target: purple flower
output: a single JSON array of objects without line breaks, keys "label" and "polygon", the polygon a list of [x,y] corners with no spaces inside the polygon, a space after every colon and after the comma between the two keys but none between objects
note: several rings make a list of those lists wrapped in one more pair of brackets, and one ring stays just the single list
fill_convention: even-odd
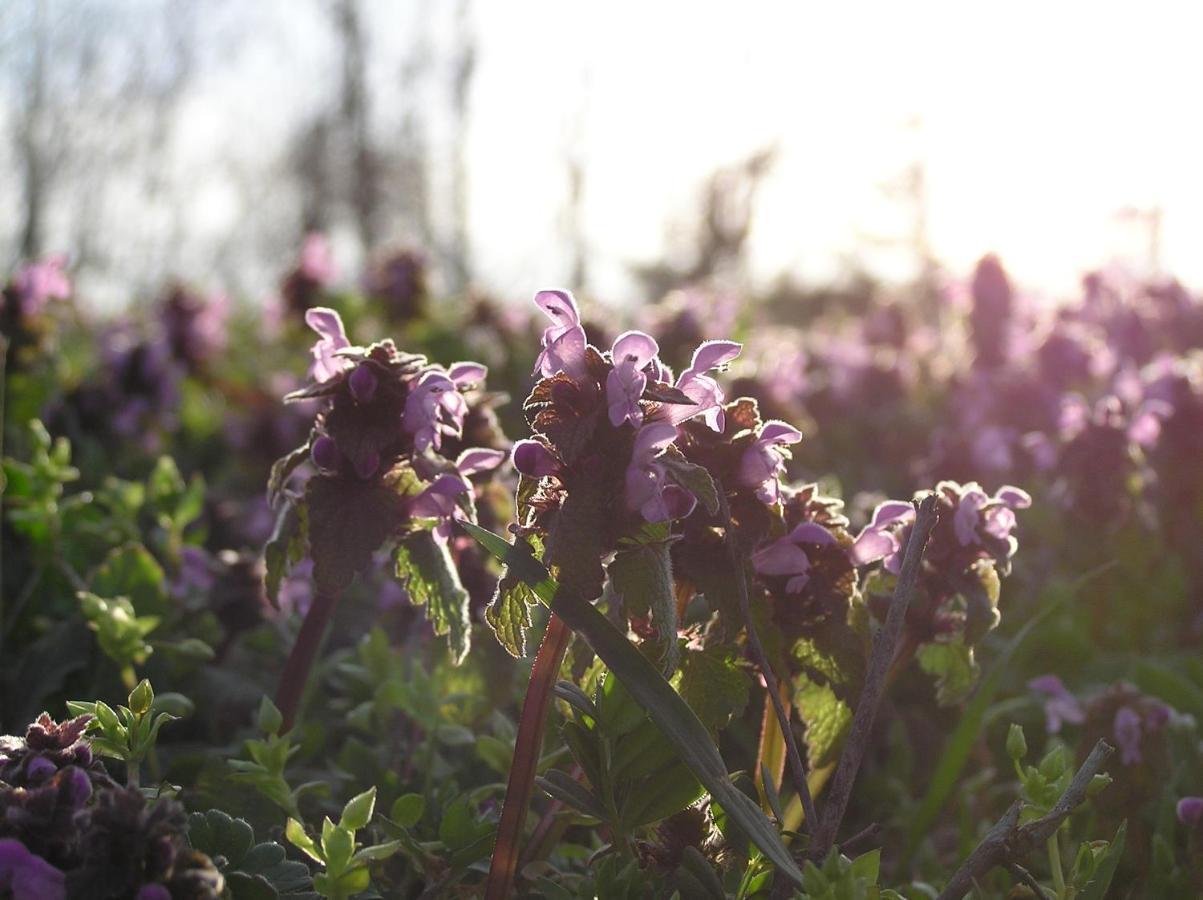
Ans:
[{"label": "purple flower", "polygon": [[802,522],[787,535],[770,542],[755,552],[752,557],[753,568],[760,574],[787,577],[786,592],[791,594],[801,592],[809,581],[810,560],[802,545],[807,544],[819,546],[834,543],[835,538],[825,527],[813,522]]},{"label": "purple flower", "polygon": [[611,353],[614,367],[608,375],[606,385],[606,397],[611,425],[618,427],[628,422],[638,428],[643,422],[643,412],[639,402],[647,384],[647,376],[642,370],[657,357],[659,349],[655,340],[645,333],[637,331],[628,331],[619,336],[614,342]]},{"label": "purple flower", "polygon": [[319,339],[310,350],[313,360],[309,374],[319,383],[328,381],[353,365],[351,361],[335,355],[337,351],[351,346],[346,334],[340,315],[334,310],[323,307],[316,307],[305,311],[305,323],[319,335]]},{"label": "purple flower", "polygon": [[506,456],[504,451],[482,448],[471,448],[462,452],[456,462],[456,473],[443,473],[435,478],[425,490],[410,501],[409,512],[412,517],[438,520],[433,532],[436,538],[444,543],[451,538],[452,522],[456,517],[459,497],[470,492],[472,488],[468,479],[471,475],[494,468],[502,463]]},{"label": "purple flower", "polygon": [[1086,717],[1085,711],[1078,700],[1065,686],[1059,677],[1049,674],[1032,679],[1028,684],[1029,689],[1045,695],[1044,709],[1046,721],[1046,730],[1051,734],[1058,733],[1066,722],[1076,725],[1082,724]]},{"label": "purple flower", "polygon": [[33,854],[19,841],[12,839],[0,839],[0,892],[11,892],[12,900],[62,900],[66,897],[65,878],[63,873],[40,857]]},{"label": "purple flower", "polygon": [[140,888],[135,900],[171,900],[171,894],[167,887],[161,884],[148,884]]},{"label": "purple flower", "polygon": [[64,300],[71,295],[71,285],[64,270],[67,260],[66,255],[55,255],[36,263],[28,263],[13,276],[12,285],[18,298],[22,315],[32,317],[41,313],[48,301],[53,299]]},{"label": "purple flower", "polygon": [[962,486],[946,481],[947,486],[952,487],[960,493],[953,519],[954,531],[959,543],[964,546],[980,543],[979,527],[988,536],[1004,541],[1012,541],[1011,533],[1017,523],[1014,510],[1030,507],[1032,498],[1024,491],[1011,485],[1000,488],[993,498],[987,496],[975,481]]},{"label": "purple flower", "polygon": [[1177,817],[1180,823],[1189,827],[1198,827],[1203,821],[1203,797],[1197,796],[1189,796],[1181,798],[1176,807]]},{"label": "purple flower", "polygon": [[645,520],[652,523],[687,517],[696,505],[696,499],[685,489],[669,482],[666,468],[655,460],[677,436],[676,427],[667,423],[649,423],[641,428],[637,434],[625,478],[625,496],[627,508],[640,511]]},{"label": "purple flower", "polygon": [[419,453],[431,448],[440,449],[443,435],[461,437],[468,404],[458,389],[480,382],[488,372],[485,366],[475,363],[456,363],[448,372],[437,366],[430,366],[422,372],[415,387],[407,398],[403,418],[403,424],[407,432],[413,435],[415,448]]},{"label": "purple flower", "polygon": [[787,445],[798,443],[802,437],[801,432],[792,426],[780,420],[769,420],[762,425],[754,443],[743,451],[737,473],[737,484],[756,488],[757,497],[766,503],[774,503],[778,500],[780,475],[784,472],[785,462],[789,455]]},{"label": "purple flower", "polygon": [[1140,747],[1142,734],[1142,720],[1140,714],[1128,706],[1123,706],[1116,712],[1113,727],[1116,740],[1121,752],[1121,762],[1125,765],[1133,765],[1141,762],[1142,756]]},{"label": "purple flower", "polygon": [[716,381],[705,373],[710,370],[723,366],[735,359],[741,353],[742,345],[731,341],[716,340],[704,342],[696,349],[689,368],[685,370],[677,380],[676,387],[696,402],[694,406],[667,404],[667,419],[674,425],[701,414],[713,430],[720,432],[725,428],[725,418],[722,406],[725,396]]},{"label": "purple flower", "polygon": [[557,456],[544,444],[540,441],[531,439],[523,439],[514,444],[512,455],[514,467],[522,474],[534,478],[540,478],[552,475],[559,471],[561,464]]},{"label": "purple flower", "polygon": [[850,555],[854,565],[865,565],[882,559],[886,560],[886,570],[896,574],[901,564],[901,543],[896,532],[915,518],[914,505],[903,501],[887,501],[878,505],[869,524],[863,529],[854,542]]},{"label": "purple flower", "polygon": [[554,322],[544,330],[541,340],[542,349],[536,362],[535,371],[545,377],[550,377],[562,371],[574,379],[585,374],[585,354],[587,343],[575,299],[569,291],[545,290],[535,294],[534,303]]}]

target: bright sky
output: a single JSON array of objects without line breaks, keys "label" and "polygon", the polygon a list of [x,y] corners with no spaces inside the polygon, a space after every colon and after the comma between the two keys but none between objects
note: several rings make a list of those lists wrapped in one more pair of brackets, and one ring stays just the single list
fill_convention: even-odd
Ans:
[{"label": "bright sky", "polygon": [[[536,288],[565,282],[571,268],[564,227],[568,153],[579,154],[585,169],[583,222],[590,250],[590,293],[617,302],[636,300],[629,265],[661,258],[673,245],[671,230],[692,224],[707,175],[771,145],[779,154],[760,195],[751,237],[752,273],[766,281],[785,271],[810,279],[834,278],[854,264],[888,275],[906,275],[897,243],[911,228],[912,211],[882,190],[918,161],[925,167],[929,246],[956,273],[967,273],[982,252],[999,252],[1020,283],[1054,293],[1073,289],[1082,271],[1117,260],[1139,266],[1148,263],[1148,227],[1119,217],[1124,208],[1161,211],[1161,266],[1192,284],[1203,284],[1203,120],[1199,113],[1198,41],[1203,31],[1203,4],[1192,2],[906,2],[780,2],[475,0],[470,7],[479,47],[467,147],[470,235],[479,279],[504,297],[527,298]],[[178,202],[187,208],[186,230],[163,244],[185,276],[205,278],[220,244],[279,246],[296,226],[273,205],[272,171],[297,123],[337,91],[338,62],[322,0],[236,2],[206,8],[232,41],[192,86],[172,151]],[[395,136],[404,111],[400,72],[424,10],[431,25],[432,58],[445,62],[456,4],[422,0],[362,0],[370,36],[378,131]],[[271,254],[243,287],[266,290],[282,266]],[[122,209],[112,228],[154,220],[150,210]],[[445,159],[448,143],[436,120],[433,153]]]},{"label": "bright sky", "polygon": [[542,267],[557,189],[557,166],[573,122],[581,122],[587,159],[586,220],[598,261],[598,286],[619,285],[624,261],[653,256],[662,246],[667,222],[687,220],[698,183],[714,166],[775,142],[781,155],[763,194],[753,234],[754,268],[764,276],[786,267],[819,277],[864,254],[863,237],[901,235],[909,225],[904,209],[880,190],[916,158],[926,163],[930,241],[937,256],[963,271],[984,251],[999,251],[1021,280],[1056,290],[1071,287],[1082,270],[1119,257],[1144,264],[1148,232],[1116,217],[1124,207],[1162,210],[1162,263],[1195,284],[1203,279],[1203,122],[1198,113],[1197,41],[1203,25],[1203,6],[1191,3],[960,3],[534,3],[480,4],[484,48],[473,134],[474,231],[489,269],[520,281]]}]

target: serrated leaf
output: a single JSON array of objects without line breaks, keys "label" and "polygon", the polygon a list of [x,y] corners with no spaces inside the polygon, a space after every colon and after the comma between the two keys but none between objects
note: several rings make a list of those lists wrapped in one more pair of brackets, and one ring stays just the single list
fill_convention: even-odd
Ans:
[{"label": "serrated leaf", "polygon": [[678,688],[681,695],[709,731],[716,733],[725,727],[733,716],[740,714],[747,705],[750,689],[750,678],[737,664],[737,657],[731,649],[715,645],[700,651],[689,651],[684,656]]},{"label": "serrated leaf", "polygon": [[272,605],[278,608],[279,588],[289,569],[303,558],[307,550],[308,510],[303,498],[289,498],[280,509],[272,534],[264,547],[265,577],[265,587],[267,595]]},{"label": "serrated leaf", "polygon": [[524,657],[527,651],[526,634],[532,623],[530,608],[539,601],[527,584],[507,572],[499,581],[493,598],[485,611],[486,620],[500,643],[512,656],[519,658]]},{"label": "serrated leaf", "polygon": [[437,540],[430,532],[420,532],[399,543],[395,553],[397,577],[402,580],[413,604],[425,607],[426,616],[437,635],[446,635],[454,664],[458,665],[466,657],[470,644],[469,594],[462,584],[446,544]]},{"label": "serrated leaf", "polygon": [[958,638],[947,642],[933,642],[921,646],[916,655],[921,669],[936,678],[936,690],[937,702],[942,706],[955,705],[966,698],[978,680],[979,668],[974,658],[973,649]]},{"label": "serrated leaf", "polygon": [[829,685],[821,685],[802,679],[795,695],[795,703],[805,724],[808,764],[808,769],[813,770],[827,764],[835,759],[851,724],[852,715],[848,706],[838,698]]},{"label": "serrated leaf", "polygon": [[307,441],[303,446],[296,448],[273,463],[269,476],[267,488],[269,506],[276,507],[280,499],[284,487],[292,473],[309,458],[311,444]]}]

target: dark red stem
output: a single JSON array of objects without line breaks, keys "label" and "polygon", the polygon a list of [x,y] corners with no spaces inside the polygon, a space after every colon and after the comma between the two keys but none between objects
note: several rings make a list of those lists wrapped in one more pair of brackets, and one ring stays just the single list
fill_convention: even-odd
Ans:
[{"label": "dark red stem", "polygon": [[276,704],[283,716],[282,733],[290,730],[294,724],[309,675],[323,638],[339,599],[337,594],[330,595],[319,593],[314,599],[306,615],[296,641],[283,670],[276,693]]},{"label": "dark red stem", "polygon": [[563,658],[572,633],[570,628],[557,616],[552,614],[534,662],[518,725],[517,737],[485,892],[485,900],[504,900],[511,894],[518,866],[522,833],[532,794],[538,761],[540,756],[546,719]]}]

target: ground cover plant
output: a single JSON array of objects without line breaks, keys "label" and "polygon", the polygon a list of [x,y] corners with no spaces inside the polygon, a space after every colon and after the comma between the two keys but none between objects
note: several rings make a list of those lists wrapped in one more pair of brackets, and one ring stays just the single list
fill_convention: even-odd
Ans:
[{"label": "ground cover plant", "polygon": [[172,284],[155,301],[104,317],[75,297],[64,259],[31,260],[9,274],[3,293],[3,540],[0,550],[0,846],[0,898],[605,897],[815,897],[1193,897],[1203,890],[1203,332],[1203,300],[1176,283],[1095,273],[1058,306],[1030,304],[992,256],[959,283],[725,299],[703,278],[622,315],[563,289],[532,290],[533,298],[429,297],[422,254],[405,250],[406,278],[338,289],[322,237],[310,235],[268,311]]}]

